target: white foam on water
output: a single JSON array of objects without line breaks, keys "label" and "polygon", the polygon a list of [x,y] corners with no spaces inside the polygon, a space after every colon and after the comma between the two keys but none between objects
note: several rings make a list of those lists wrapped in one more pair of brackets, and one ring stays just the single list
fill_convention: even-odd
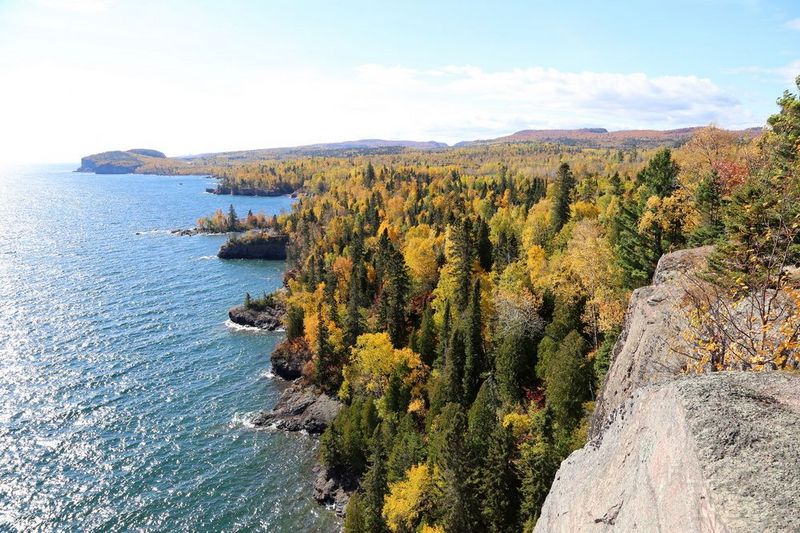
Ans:
[{"label": "white foam on water", "polygon": [[232,330],[237,331],[256,333],[260,333],[264,331],[257,327],[237,324],[229,319],[225,320],[225,326]]}]

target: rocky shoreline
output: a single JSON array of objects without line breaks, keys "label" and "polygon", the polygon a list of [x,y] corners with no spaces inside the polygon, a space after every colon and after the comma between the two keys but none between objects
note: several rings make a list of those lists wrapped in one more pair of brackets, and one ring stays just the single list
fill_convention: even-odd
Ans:
[{"label": "rocky shoreline", "polygon": [[242,305],[235,306],[229,310],[228,315],[231,322],[243,326],[255,327],[267,331],[277,331],[283,327],[283,318],[285,314],[285,308],[282,303],[276,302],[274,305],[259,309]]}]

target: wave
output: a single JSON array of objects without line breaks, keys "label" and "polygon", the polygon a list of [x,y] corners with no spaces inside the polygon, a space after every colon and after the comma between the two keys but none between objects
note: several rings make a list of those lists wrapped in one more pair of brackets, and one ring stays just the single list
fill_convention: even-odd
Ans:
[{"label": "wave", "polygon": [[216,255],[208,255],[204,256],[200,256],[196,259],[199,260],[211,260],[216,259],[219,257]]},{"label": "wave", "polygon": [[260,375],[260,377],[266,379],[273,379],[276,377],[270,368],[270,370],[263,371]]},{"label": "wave", "polygon": [[232,330],[237,331],[256,333],[261,333],[265,331],[254,326],[243,325],[235,323],[228,318],[225,322],[225,326]]},{"label": "wave", "polygon": [[230,428],[245,427],[243,428],[252,429],[256,427],[253,423],[253,419],[257,412],[250,412],[240,413],[236,412],[233,416],[229,425]]},{"label": "wave", "polygon": [[171,230],[165,229],[151,229],[153,230],[148,230],[136,231],[135,234],[138,235],[166,235],[171,234]]}]

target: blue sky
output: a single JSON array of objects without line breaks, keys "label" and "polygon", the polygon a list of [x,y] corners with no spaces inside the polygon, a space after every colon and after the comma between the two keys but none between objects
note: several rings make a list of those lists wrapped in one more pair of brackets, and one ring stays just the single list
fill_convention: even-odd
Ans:
[{"label": "blue sky", "polygon": [[791,1],[711,0],[656,2],[390,2],[250,1],[0,0],[0,161],[75,161],[86,153],[134,146],[159,148],[171,155],[374,137],[454,141],[497,136],[526,128],[606,127],[610,129],[647,128],[662,129],[712,123],[737,128],[764,124],[777,98],[800,72],[800,3]]}]

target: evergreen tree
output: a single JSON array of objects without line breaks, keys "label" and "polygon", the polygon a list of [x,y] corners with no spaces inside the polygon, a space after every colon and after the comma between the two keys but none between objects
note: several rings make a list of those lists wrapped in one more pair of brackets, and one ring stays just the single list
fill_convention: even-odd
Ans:
[{"label": "evergreen tree", "polygon": [[239,223],[238,217],[235,210],[233,204],[230,204],[227,219],[227,223],[228,231],[235,231],[238,229]]},{"label": "evergreen tree", "polygon": [[303,337],[305,333],[304,328],[304,311],[302,307],[291,305],[287,311],[287,339],[291,340]]},{"label": "evergreen tree", "polygon": [[438,354],[435,366],[442,367],[446,365],[447,349],[450,338],[452,326],[452,322],[450,302],[446,301],[443,315],[441,332],[438,338],[438,344],[437,348]]},{"label": "evergreen tree", "polygon": [[367,527],[362,494],[356,490],[351,496],[346,507],[346,513],[344,523],[344,529],[345,533],[371,533]]},{"label": "evergreen tree", "polygon": [[585,356],[588,346],[586,341],[581,334],[573,329],[563,340],[554,356],[550,362],[544,375],[544,381],[548,405],[552,408],[555,419],[563,432],[569,432],[576,426],[582,415],[582,403],[591,396],[592,375],[589,363]]},{"label": "evergreen tree", "polygon": [[557,172],[555,194],[553,199],[552,224],[552,234],[558,233],[564,225],[569,220],[570,214],[569,208],[573,191],[575,187],[575,179],[568,164],[562,163]]},{"label": "evergreen tree", "polygon": [[523,333],[517,328],[511,328],[501,340],[495,358],[495,373],[500,396],[505,402],[516,403],[522,400],[522,385],[524,381],[523,374],[525,367],[526,344]]},{"label": "evergreen tree", "polygon": [[453,254],[452,260],[454,261],[453,268],[456,279],[456,283],[455,304],[459,314],[465,310],[468,302],[470,290],[470,281],[472,273],[472,266],[475,253],[475,249],[472,232],[472,222],[468,217],[464,217],[459,225],[455,225],[451,234]]},{"label": "evergreen tree", "polygon": [[429,366],[432,365],[436,357],[436,338],[435,325],[433,319],[433,315],[430,306],[426,306],[423,312],[419,333],[417,340],[416,351],[420,354],[422,362]]},{"label": "evergreen tree", "polygon": [[318,324],[317,329],[315,374],[317,383],[326,391],[330,393],[335,393],[341,382],[341,370],[336,357],[335,351],[330,341],[328,327],[320,305],[318,309]]},{"label": "evergreen tree", "polygon": [[445,406],[437,417],[434,426],[435,430],[431,438],[431,461],[440,472],[444,481],[444,485],[438,506],[441,516],[440,523],[446,532],[461,532],[472,531],[479,518],[474,500],[468,484],[471,472],[465,441],[467,422],[462,405],[451,403]]},{"label": "evergreen tree", "polygon": [[676,190],[678,185],[677,178],[679,171],[679,166],[671,159],[671,151],[668,147],[658,151],[648,163],[646,167],[637,174],[637,182],[641,187],[640,200],[643,204],[650,196],[656,196],[662,198],[669,196]]},{"label": "evergreen tree", "polygon": [[469,410],[468,417],[468,432],[467,439],[471,457],[476,466],[480,466],[486,460],[491,435],[498,421],[497,410],[500,404],[494,380],[490,377],[482,384],[477,396]]},{"label": "evergreen tree", "polygon": [[695,205],[700,218],[698,226],[690,237],[691,243],[695,245],[712,244],[723,234],[724,224],[722,218],[722,192],[717,171],[712,171],[709,175],[705,176],[698,185],[695,195]]},{"label": "evergreen tree", "polygon": [[520,468],[522,475],[520,512],[525,531],[532,531],[540,515],[542,506],[549,491],[559,466],[560,460],[552,440],[552,413],[548,407],[537,413],[534,418],[533,437],[532,441],[522,446],[521,451]]},{"label": "evergreen tree", "polygon": [[251,296],[250,296],[249,292],[246,292],[244,300],[244,307],[248,309],[252,306]]},{"label": "evergreen tree", "polygon": [[499,421],[495,426],[490,440],[486,462],[486,467],[483,471],[482,482],[482,512],[488,531],[495,533],[504,533],[518,530],[520,498],[519,488],[520,480],[514,463],[516,450],[513,435],[510,427],[504,427]]},{"label": "evergreen tree", "polygon": [[453,332],[448,346],[443,376],[444,381],[441,393],[444,399],[444,403],[463,403],[463,381],[465,357],[465,349],[464,334],[460,327],[456,327]]},{"label": "evergreen tree", "polygon": [[488,368],[483,345],[483,338],[481,308],[480,280],[476,280],[474,284],[468,310],[465,319],[465,357],[463,383],[463,400],[466,406],[473,401],[480,385],[481,373]]},{"label": "evergreen tree", "polygon": [[410,287],[410,280],[407,267],[401,252],[390,245],[388,261],[389,272],[387,285],[384,292],[387,303],[387,329],[394,346],[398,348],[403,346],[406,341],[406,304]]},{"label": "evergreen tree", "polygon": [[489,237],[489,227],[485,220],[481,218],[478,223],[477,248],[477,253],[480,266],[485,272],[489,272],[492,268],[493,256],[492,244]]},{"label": "evergreen tree", "polygon": [[365,530],[372,533],[380,533],[388,531],[385,521],[382,514],[384,498],[388,490],[387,483],[387,474],[382,440],[378,434],[379,428],[376,428],[376,434],[373,438],[373,450],[371,458],[371,465],[363,481],[363,495],[362,499]]}]

